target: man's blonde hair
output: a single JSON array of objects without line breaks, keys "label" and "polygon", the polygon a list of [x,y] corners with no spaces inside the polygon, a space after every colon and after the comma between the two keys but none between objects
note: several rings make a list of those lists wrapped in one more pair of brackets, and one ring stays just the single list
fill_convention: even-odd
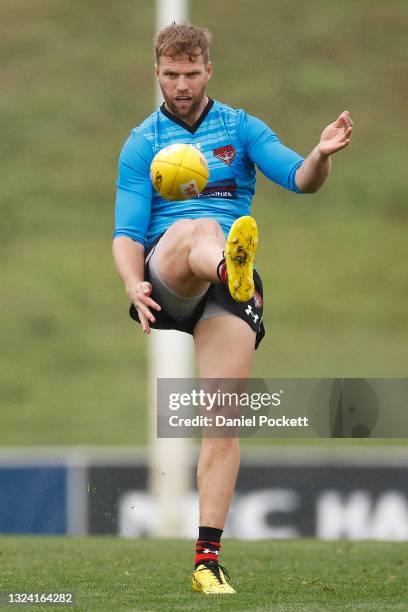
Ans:
[{"label": "man's blonde hair", "polygon": [[204,61],[207,64],[209,60],[209,49],[211,42],[211,34],[209,30],[194,26],[190,24],[178,24],[174,23],[159,31],[154,40],[156,59],[158,65],[161,56],[166,56],[173,57],[187,55],[190,61],[195,61],[199,55],[203,55]]}]

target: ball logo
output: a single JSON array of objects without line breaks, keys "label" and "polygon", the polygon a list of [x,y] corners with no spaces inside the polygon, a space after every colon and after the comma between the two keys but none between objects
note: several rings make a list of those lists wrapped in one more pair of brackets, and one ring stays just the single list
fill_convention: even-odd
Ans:
[{"label": "ball logo", "polygon": [[153,185],[156,191],[160,191],[161,186],[163,179],[163,178],[160,172],[158,171],[156,171],[154,176],[153,179]]},{"label": "ball logo", "polygon": [[199,192],[196,181],[194,180],[193,180],[186,183],[180,185],[180,189],[184,196],[191,198],[196,197],[198,196]]}]

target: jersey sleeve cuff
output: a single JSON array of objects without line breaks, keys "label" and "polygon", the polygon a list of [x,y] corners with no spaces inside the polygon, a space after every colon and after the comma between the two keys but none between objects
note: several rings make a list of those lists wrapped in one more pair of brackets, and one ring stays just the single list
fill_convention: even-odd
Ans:
[{"label": "jersey sleeve cuff", "polygon": [[145,239],[135,235],[134,233],[124,230],[115,230],[113,233],[113,239],[115,239],[121,236],[129,237],[130,238],[134,241],[139,243],[145,246]]},{"label": "jersey sleeve cuff", "polygon": [[296,182],[296,175],[297,171],[301,166],[304,162],[304,159],[302,159],[297,163],[295,164],[291,171],[289,178],[290,190],[296,193],[301,195],[305,193],[299,189]]}]

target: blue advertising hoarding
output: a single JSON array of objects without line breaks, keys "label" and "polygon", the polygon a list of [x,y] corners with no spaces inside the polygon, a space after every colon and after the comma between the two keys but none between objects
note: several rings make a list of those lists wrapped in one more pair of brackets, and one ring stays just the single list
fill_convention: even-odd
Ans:
[{"label": "blue advertising hoarding", "polygon": [[61,535],[67,533],[67,469],[62,466],[47,467],[43,466],[12,466],[0,468],[0,532],[14,534],[40,534]]}]

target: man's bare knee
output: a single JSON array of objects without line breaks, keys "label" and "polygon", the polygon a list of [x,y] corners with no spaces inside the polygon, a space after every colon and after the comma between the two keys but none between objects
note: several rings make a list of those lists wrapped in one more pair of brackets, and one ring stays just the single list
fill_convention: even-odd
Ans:
[{"label": "man's bare knee", "polygon": [[165,240],[162,240],[160,247],[162,251],[165,243],[169,245],[171,249],[175,248],[178,253],[186,252],[188,254],[197,243],[203,238],[220,240],[224,242],[225,238],[222,230],[219,224],[216,220],[207,218],[201,219],[183,219],[176,222],[168,229],[165,235]]},{"label": "man's bare knee", "polygon": [[194,221],[193,236],[195,239],[199,239],[203,234],[208,238],[213,238],[220,239],[224,242],[225,239],[223,231],[219,223],[215,219],[209,218],[202,218]]},{"label": "man's bare knee", "polygon": [[183,219],[176,222],[169,228],[159,242],[157,249],[157,255],[160,268],[166,268],[168,264],[173,268],[172,258],[177,257],[178,261],[182,266],[183,256],[187,259],[187,258],[192,246],[192,237],[194,226],[194,220],[188,219]]},{"label": "man's bare knee", "polygon": [[177,294],[184,297],[194,296],[208,288],[208,283],[215,281],[217,266],[222,257],[225,240],[222,230],[218,222],[212,219],[205,218],[203,219],[185,219],[176,221],[165,233],[158,244],[156,252],[156,263],[158,272],[163,281]]},{"label": "man's bare knee", "polygon": [[176,222],[168,229],[166,233],[168,238],[171,238],[171,242],[182,248],[191,244],[191,237],[195,227],[195,221],[191,219],[183,219]]}]

